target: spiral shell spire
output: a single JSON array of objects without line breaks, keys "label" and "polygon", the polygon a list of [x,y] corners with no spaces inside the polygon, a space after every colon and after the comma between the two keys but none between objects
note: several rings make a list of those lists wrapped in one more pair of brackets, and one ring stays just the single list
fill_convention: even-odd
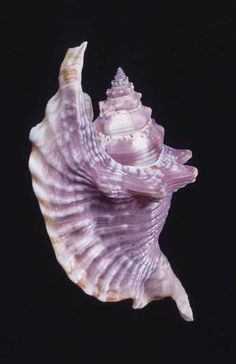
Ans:
[{"label": "spiral shell spire", "polygon": [[111,83],[113,87],[127,86],[128,82],[129,84],[129,80],[128,78],[125,74],[122,68],[120,67],[118,67],[116,74],[113,81]]},{"label": "spiral shell spire", "polygon": [[95,120],[94,124],[104,143],[107,153],[116,161],[125,165],[137,165],[142,166],[153,164],[157,159],[163,145],[163,128],[157,125],[151,117],[152,110],[148,107],[144,106],[141,101],[142,94],[135,91],[133,83],[127,77],[121,67],[118,67],[116,75],[111,83],[111,88],[106,91],[107,99],[99,103],[100,111],[100,116]]}]

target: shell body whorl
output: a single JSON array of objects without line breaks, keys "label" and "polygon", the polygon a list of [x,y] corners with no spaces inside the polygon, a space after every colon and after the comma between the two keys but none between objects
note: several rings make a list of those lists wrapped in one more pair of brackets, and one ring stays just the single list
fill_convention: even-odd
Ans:
[{"label": "shell body whorl", "polygon": [[190,150],[177,150],[163,145],[164,129],[151,118],[151,109],[142,105],[141,94],[136,92],[120,67],[107,94],[107,100],[100,102],[100,116],[93,122],[93,112],[90,97],[82,91],[81,76],[86,42],[79,47],[69,49],[61,66],[59,77],[59,89],[56,95],[48,102],[44,120],[31,130],[30,137],[33,146],[29,162],[33,185],[57,259],[73,282],[79,285],[86,293],[94,296],[103,301],[117,301],[132,297],[134,309],[143,307],[150,301],[170,296],[175,300],[181,315],[187,320],[193,319],[187,295],[181,283],[174,273],[167,259],[160,249],[158,240],[167,216],[173,192],[196,180],[197,172],[196,168],[184,164],[191,156]]}]

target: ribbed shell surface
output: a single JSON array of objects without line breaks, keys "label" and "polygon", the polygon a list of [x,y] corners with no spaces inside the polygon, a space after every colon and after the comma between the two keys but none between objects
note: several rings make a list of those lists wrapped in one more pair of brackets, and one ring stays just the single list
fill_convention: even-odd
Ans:
[{"label": "ribbed shell surface", "polygon": [[[189,150],[177,150],[163,145],[164,130],[151,119],[149,111],[143,113],[149,117],[145,123],[139,118],[140,124],[134,128],[133,133],[140,129],[153,130],[145,134],[151,140],[149,152],[156,154],[146,163],[141,164],[117,161],[110,153],[103,135],[105,128],[110,131],[110,136],[122,133],[122,127],[113,123],[109,130],[109,121],[105,116],[107,125],[92,122],[93,116],[90,97],[81,90],[81,73],[86,42],[79,47],[69,49],[61,67],[59,78],[60,87],[56,95],[48,102],[44,120],[30,131],[30,139],[33,145],[29,166],[32,175],[33,185],[57,259],[73,282],[79,285],[86,293],[94,296],[103,301],[117,301],[129,298],[133,298],[133,307],[140,308],[153,300],[170,296],[175,300],[181,315],[187,320],[192,320],[192,313],[185,290],[173,272],[167,259],[160,250],[158,240],[167,216],[173,192],[194,181],[197,174],[196,168],[183,165],[192,156]],[[114,107],[114,102],[109,99],[107,104],[100,105],[101,112],[100,121],[104,119],[104,112]],[[119,68],[116,81],[126,77]],[[114,85],[107,95],[114,97]],[[120,108],[128,106],[119,98]],[[129,107],[136,105],[134,101],[128,100]],[[118,147],[118,159],[124,157]],[[120,89],[120,96],[128,94]],[[132,147],[127,153],[132,157]],[[138,156],[145,159],[143,151]],[[135,100],[141,99],[135,93]],[[126,82],[128,86],[133,93],[133,88]],[[132,128],[132,117],[129,121]],[[137,157],[137,147],[134,152]]]}]

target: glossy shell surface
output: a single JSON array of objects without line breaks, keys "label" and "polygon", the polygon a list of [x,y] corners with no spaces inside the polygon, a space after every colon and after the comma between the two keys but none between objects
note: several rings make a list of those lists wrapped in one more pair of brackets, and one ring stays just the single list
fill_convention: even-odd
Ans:
[{"label": "glossy shell surface", "polygon": [[61,66],[59,76],[59,90],[47,104],[44,120],[30,131],[30,138],[32,145],[29,166],[32,176],[33,186],[57,259],[71,280],[86,292],[102,301],[116,301],[132,298],[134,308],[142,308],[151,301],[169,297],[174,299],[183,318],[189,321],[194,320],[187,295],[181,283],[174,273],[165,255],[161,252],[158,240],[167,216],[173,192],[196,180],[197,169],[184,164],[191,156],[191,151],[174,149],[163,144],[164,129],[151,118],[151,108],[142,105],[141,94],[135,91],[133,85],[119,67],[105,101],[100,102],[100,114],[93,123],[93,112],[90,97],[82,91],[81,78],[84,55],[87,43],[85,42],[79,47],[69,49]]}]

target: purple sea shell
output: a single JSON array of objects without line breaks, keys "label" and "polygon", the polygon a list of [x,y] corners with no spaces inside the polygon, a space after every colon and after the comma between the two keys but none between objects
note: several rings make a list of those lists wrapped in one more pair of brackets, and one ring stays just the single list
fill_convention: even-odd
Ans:
[{"label": "purple sea shell", "polygon": [[174,298],[181,316],[188,321],[194,320],[187,295],[181,283],[174,273],[165,255],[161,252],[158,240],[167,216],[173,192],[196,180],[197,169],[184,164],[191,156],[191,151],[173,149],[163,144],[164,129],[151,118],[151,109],[142,105],[141,94],[136,91],[120,67],[107,94],[107,100],[100,102],[100,116],[93,122],[93,113],[90,97],[82,91],[81,76],[84,54],[87,45],[85,41],[78,47],[69,49],[61,66],[59,77],[59,91],[48,101],[44,120],[31,130],[30,137],[33,146],[29,162],[33,185],[57,259],[71,280],[81,287],[87,294],[92,295],[103,301],[116,301],[132,298],[134,308],[142,308],[151,301],[161,299],[168,296]]}]

